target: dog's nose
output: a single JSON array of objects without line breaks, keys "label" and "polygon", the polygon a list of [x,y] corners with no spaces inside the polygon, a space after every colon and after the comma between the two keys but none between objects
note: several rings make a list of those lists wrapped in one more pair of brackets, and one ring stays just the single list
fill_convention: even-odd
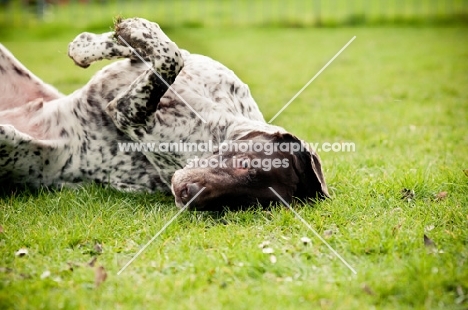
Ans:
[{"label": "dog's nose", "polygon": [[198,183],[187,183],[182,189],[180,193],[180,197],[184,204],[190,201],[202,188],[200,184]]}]

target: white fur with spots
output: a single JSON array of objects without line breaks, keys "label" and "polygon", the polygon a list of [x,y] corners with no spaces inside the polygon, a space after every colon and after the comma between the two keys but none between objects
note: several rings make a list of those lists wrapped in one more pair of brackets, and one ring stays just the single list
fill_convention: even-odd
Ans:
[{"label": "white fur with spots", "polygon": [[[101,34],[84,33],[77,36],[69,46],[68,54],[78,66],[84,67],[103,59],[127,58],[110,64],[101,70],[84,86],[68,96],[63,95],[36,77],[17,61],[4,47],[0,45],[0,85],[11,85],[1,88],[3,95],[0,99],[0,181],[38,186],[59,186],[92,182],[107,184],[120,189],[159,191],[170,192],[170,181],[176,170],[183,168],[188,158],[195,154],[185,153],[126,153],[118,150],[118,142],[196,142],[236,140],[253,131],[261,131],[267,133],[286,132],[283,128],[267,124],[252,97],[249,88],[232,71],[213,59],[181,50],[162,31],[157,24],[141,19],[135,18],[119,21],[116,26],[116,32]],[[171,90],[152,72],[157,72],[171,84]],[[144,59],[143,63],[125,43],[130,44]],[[190,105],[206,122],[195,115],[186,103]]]}]

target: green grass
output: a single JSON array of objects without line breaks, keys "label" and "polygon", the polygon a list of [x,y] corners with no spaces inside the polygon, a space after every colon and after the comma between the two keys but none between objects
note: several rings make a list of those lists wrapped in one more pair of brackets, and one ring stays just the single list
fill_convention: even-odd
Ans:
[{"label": "green grass", "polygon": [[[120,193],[113,190],[91,186],[77,190],[18,192],[5,189],[0,202],[0,308],[42,309],[141,309],[148,308],[171,309],[370,309],[466,309],[468,305],[468,177],[462,170],[467,169],[468,139],[468,49],[466,28],[219,29],[171,29],[168,34],[183,48],[211,56],[230,67],[249,85],[266,119],[270,119],[353,35],[358,37],[275,122],[301,137],[314,142],[354,141],[357,149],[354,153],[320,153],[333,199],[311,206],[297,206],[299,212],[321,234],[332,231],[327,240],[359,273],[355,276],[290,212],[280,206],[267,211],[247,211],[217,215],[202,213],[184,213],[119,276],[118,271],[177,211],[171,198],[158,195]],[[77,33],[64,31],[59,37],[47,40],[23,33],[1,40],[32,72],[69,93],[87,81],[98,66],[83,70],[73,65],[66,55],[66,45]],[[94,268],[85,266],[94,255],[107,272],[107,280],[96,289],[94,283]],[[277,260],[276,264],[257,246],[265,240],[270,241]],[[416,196],[409,201],[401,198],[403,188],[414,190]],[[424,246],[424,233],[435,242],[437,250]],[[29,255],[16,258],[15,251],[27,247]],[[313,244],[303,245],[299,239],[304,236],[311,238]],[[435,199],[439,192],[448,192],[445,199]],[[96,244],[102,244],[103,253],[97,253]],[[40,279],[45,271],[50,271],[50,276]]]}]

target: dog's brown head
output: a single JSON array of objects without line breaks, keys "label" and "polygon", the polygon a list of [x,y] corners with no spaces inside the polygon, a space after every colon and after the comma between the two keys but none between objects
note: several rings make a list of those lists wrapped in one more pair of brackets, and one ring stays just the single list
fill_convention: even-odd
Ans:
[{"label": "dog's brown head", "polygon": [[181,207],[187,203],[204,188],[202,192],[190,203],[189,209],[216,211],[227,208],[234,209],[256,205],[268,206],[272,203],[281,201],[276,194],[270,190],[270,186],[288,203],[295,199],[304,200],[325,198],[329,196],[318,155],[299,139],[290,134],[277,133],[272,135],[258,132],[249,135],[241,140],[220,146],[219,151],[210,156],[191,161],[185,168],[176,171],[172,179],[172,191],[175,197],[176,204]]}]

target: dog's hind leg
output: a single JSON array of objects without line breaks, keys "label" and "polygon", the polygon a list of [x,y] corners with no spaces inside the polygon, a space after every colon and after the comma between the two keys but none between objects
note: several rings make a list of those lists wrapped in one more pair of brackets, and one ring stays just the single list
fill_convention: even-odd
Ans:
[{"label": "dog's hind leg", "polygon": [[[29,102],[40,99],[44,102],[46,102],[62,97],[63,95],[53,87],[45,83],[32,73],[13,56],[11,52],[6,49],[1,43],[0,45],[0,111],[8,110],[14,108],[24,105]],[[1,118],[0,123],[2,123]]]}]

